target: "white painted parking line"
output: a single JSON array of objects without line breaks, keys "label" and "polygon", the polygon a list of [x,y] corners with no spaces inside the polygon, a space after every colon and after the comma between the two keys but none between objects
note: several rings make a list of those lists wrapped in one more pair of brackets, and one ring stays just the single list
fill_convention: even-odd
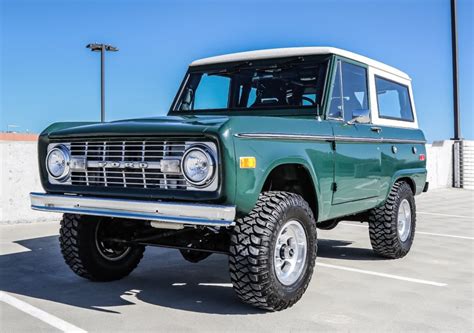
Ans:
[{"label": "white painted parking line", "polygon": [[10,295],[3,291],[0,291],[0,301],[10,305],[21,311],[30,315],[64,332],[75,332],[82,333],[86,331],[71,324],[44,311],[29,304]]},{"label": "white painted parking line", "polygon": [[453,238],[466,239],[470,240],[474,240],[474,237],[462,236],[446,234],[431,233],[427,232],[422,232],[416,231],[416,234],[420,234],[427,235],[443,237]]},{"label": "white painted parking line", "polygon": [[329,264],[325,263],[317,262],[316,265],[318,266],[336,269],[365,274],[394,279],[399,280],[416,283],[430,285],[440,287],[448,286],[446,283],[442,283],[431,281],[425,280],[406,277],[395,275],[365,270],[359,269],[343,266]]},{"label": "white painted parking line", "polygon": [[230,283],[200,283],[197,285],[204,286],[209,286],[226,287],[232,287],[232,284]]},{"label": "white painted parking line", "polygon": [[[453,235],[447,234],[433,233],[421,231],[416,231],[417,236],[418,234],[434,236],[442,237],[455,238],[461,239],[474,240],[474,237],[466,236]],[[339,223],[342,225],[356,227],[367,228],[367,225],[360,224],[346,223]]]},{"label": "white painted parking line", "polygon": [[359,223],[361,224],[346,223],[342,222],[344,223],[339,223],[339,225],[343,225],[348,226],[357,227],[366,228],[367,230],[368,225],[366,224]]},{"label": "white painted parking line", "polygon": [[474,219],[474,217],[473,216],[455,215],[439,213],[423,212],[417,211],[417,214],[429,215],[438,216],[450,217],[459,218]]}]

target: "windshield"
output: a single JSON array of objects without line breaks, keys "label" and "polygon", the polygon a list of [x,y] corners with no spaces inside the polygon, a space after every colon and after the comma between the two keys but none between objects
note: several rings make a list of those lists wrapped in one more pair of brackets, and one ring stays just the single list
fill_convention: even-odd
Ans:
[{"label": "windshield", "polygon": [[319,58],[308,59],[301,57],[289,59],[275,59],[256,62],[243,62],[235,64],[221,64],[209,69],[208,65],[205,70],[193,69],[189,72],[184,85],[176,102],[173,111],[178,112],[195,113],[227,111],[247,111],[260,110],[291,109],[293,113],[298,110],[307,109],[315,111],[320,105],[326,73],[326,61]]}]

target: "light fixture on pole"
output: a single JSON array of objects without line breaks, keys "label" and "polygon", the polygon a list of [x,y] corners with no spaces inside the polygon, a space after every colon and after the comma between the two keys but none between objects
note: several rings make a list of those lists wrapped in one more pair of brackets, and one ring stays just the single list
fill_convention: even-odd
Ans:
[{"label": "light fixture on pole", "polygon": [[101,54],[101,122],[105,122],[105,76],[105,53],[106,51],[110,51],[114,52],[118,51],[118,48],[110,45],[104,44],[95,43],[91,43],[86,46],[88,48],[92,51],[95,52],[100,52]]},{"label": "light fixture on pole", "polygon": [[14,130],[10,130],[10,128],[19,128],[20,126],[13,124],[7,124],[7,133],[14,133]]}]

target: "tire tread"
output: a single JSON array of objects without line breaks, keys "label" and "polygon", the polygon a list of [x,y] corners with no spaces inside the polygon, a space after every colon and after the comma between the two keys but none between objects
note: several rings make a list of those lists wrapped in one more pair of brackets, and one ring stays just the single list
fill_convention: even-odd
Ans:
[{"label": "tire tread", "polygon": [[[403,247],[398,235],[397,226],[397,221],[398,207],[401,201],[401,196],[408,194],[409,199],[412,210],[412,218],[411,233],[414,235],[416,224],[416,209],[412,191],[410,187],[406,182],[401,181],[394,184],[384,204],[377,208],[372,209],[369,214],[369,234],[372,247],[375,253],[387,258],[394,259],[403,257],[407,254],[409,249]],[[409,241],[413,242],[413,235]]]},{"label": "tire tread", "polygon": [[[303,208],[312,221],[312,234],[316,236],[316,229],[313,214],[309,206],[300,195],[288,192],[272,191],[262,193],[256,205],[249,215],[237,220],[231,240],[229,263],[231,280],[235,291],[239,298],[246,303],[262,309],[277,311],[285,309],[292,306],[301,298],[308,286],[310,278],[306,280],[304,284],[298,291],[296,296],[289,300],[285,300],[276,296],[272,289],[270,274],[268,267],[268,254],[271,238],[278,218],[283,215],[286,209],[291,206],[297,206]],[[308,270],[311,277],[313,271],[316,257],[316,249],[309,258]]]},{"label": "tire tread", "polygon": [[[61,252],[65,262],[76,275],[94,281],[108,281],[120,279],[130,274],[137,266],[143,257],[144,251],[144,247],[137,247],[134,251],[134,258],[130,261],[128,265],[123,267],[118,273],[104,272],[98,269],[87,260],[85,253],[91,249],[85,248],[90,245],[81,243],[81,235],[83,231],[82,225],[84,216],[75,214],[64,214],[60,224],[60,231],[59,240]],[[92,221],[86,221],[87,224]]]}]

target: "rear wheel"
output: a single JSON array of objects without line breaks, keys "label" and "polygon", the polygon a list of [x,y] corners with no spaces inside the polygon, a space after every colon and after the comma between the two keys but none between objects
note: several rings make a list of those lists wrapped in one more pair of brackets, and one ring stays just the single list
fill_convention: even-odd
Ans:
[{"label": "rear wheel", "polygon": [[385,257],[393,259],[404,257],[410,250],[414,239],[416,224],[416,207],[413,193],[410,186],[405,182],[396,182],[392,188],[386,201],[383,206],[372,210],[369,215],[369,228],[370,238],[373,250],[378,254]]},{"label": "rear wheel", "polygon": [[143,256],[144,250],[144,246],[131,246],[112,240],[115,238],[124,240],[131,236],[130,229],[124,229],[120,222],[107,218],[70,214],[64,214],[61,224],[59,239],[62,253],[65,261],[68,265],[77,275],[91,280],[100,281],[107,281],[116,280],[128,275],[135,269]]},{"label": "rear wheel", "polygon": [[231,240],[229,262],[231,279],[235,290],[239,298],[244,302],[260,308],[276,311],[285,309],[296,303],[303,295],[311,279],[316,259],[317,245],[316,226],[311,209],[301,196],[291,193],[274,191],[262,193],[255,207],[249,215],[237,221]]}]

